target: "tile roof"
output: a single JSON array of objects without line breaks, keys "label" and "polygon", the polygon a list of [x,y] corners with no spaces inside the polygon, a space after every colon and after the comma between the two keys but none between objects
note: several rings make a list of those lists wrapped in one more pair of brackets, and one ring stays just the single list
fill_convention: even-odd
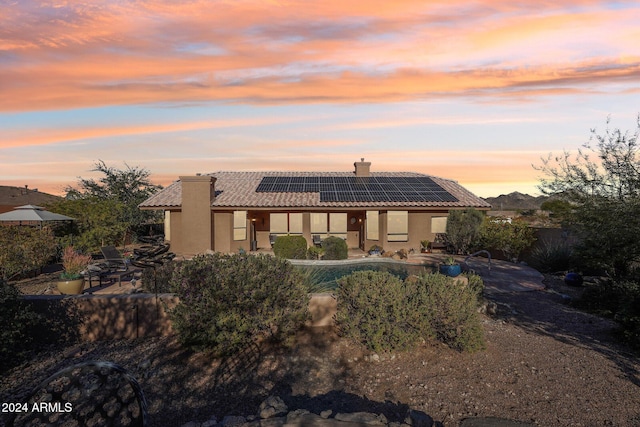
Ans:
[{"label": "tile roof", "polygon": [[[429,177],[458,200],[454,202],[352,202],[321,202],[319,192],[311,193],[289,192],[275,193],[255,192],[263,177],[274,176],[307,177],[316,176],[345,177],[354,177],[353,172],[232,172],[222,171],[208,174],[216,178],[215,187],[216,195],[211,207],[256,208],[313,208],[394,207],[465,207],[490,208],[489,204],[454,181],[433,176],[409,172],[371,172],[371,176],[384,177]],[[143,208],[169,208],[181,206],[181,182],[177,180],[139,205]]]}]

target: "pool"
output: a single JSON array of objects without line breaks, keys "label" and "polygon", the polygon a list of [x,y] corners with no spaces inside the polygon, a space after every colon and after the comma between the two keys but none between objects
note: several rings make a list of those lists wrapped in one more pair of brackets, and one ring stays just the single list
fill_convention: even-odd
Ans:
[{"label": "pool", "polygon": [[333,290],[337,287],[337,279],[357,271],[371,270],[378,271],[386,271],[403,279],[411,275],[419,275],[423,273],[430,273],[435,272],[435,268],[431,265],[419,264],[414,264],[383,258],[367,258],[363,259],[357,259],[329,261],[289,260],[293,265],[309,276],[312,292],[329,292]]}]

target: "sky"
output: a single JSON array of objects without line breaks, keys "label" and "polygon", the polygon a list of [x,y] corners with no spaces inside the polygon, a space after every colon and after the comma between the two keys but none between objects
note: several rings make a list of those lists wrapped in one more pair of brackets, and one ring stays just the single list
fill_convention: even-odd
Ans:
[{"label": "sky", "polygon": [[82,178],[98,177],[91,167],[99,160],[119,169],[134,165],[149,170],[153,181],[165,186],[182,175],[220,171],[351,171],[360,157],[372,162],[371,171],[411,171],[453,179],[478,195],[488,197],[517,191],[536,195],[541,172],[535,169],[547,155],[576,150],[589,140],[591,128],[603,133],[609,116],[613,127],[634,130],[640,107],[640,1],[554,0],[335,1],[239,0],[112,0],[70,1],[0,0],[0,185],[25,186],[59,195]]}]

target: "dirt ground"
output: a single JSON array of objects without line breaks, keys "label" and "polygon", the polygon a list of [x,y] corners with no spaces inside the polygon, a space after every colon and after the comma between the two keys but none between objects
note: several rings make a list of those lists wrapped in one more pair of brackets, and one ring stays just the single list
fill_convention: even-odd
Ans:
[{"label": "dirt ground", "polygon": [[614,342],[611,336],[615,323],[576,310],[567,305],[561,294],[577,296],[581,289],[566,287],[561,280],[548,277],[545,291],[500,294],[492,297],[499,307],[497,316],[481,316],[487,344],[486,350],[473,354],[458,353],[442,345],[425,345],[410,352],[373,357],[329,330],[301,332],[294,348],[285,350],[264,345],[256,346],[225,360],[216,360],[205,354],[183,349],[172,337],[127,341],[87,343],[67,348],[53,349],[12,370],[0,380],[0,400],[10,402],[21,399],[40,381],[64,367],[87,360],[108,360],[120,364],[139,379],[149,405],[150,426],[178,426],[191,420],[200,421],[231,414],[254,415],[260,402],[273,393],[282,397],[290,409],[305,408],[317,413],[328,408],[336,412],[366,411],[384,413],[390,421],[401,421],[408,407],[421,410],[447,426],[456,426],[466,417],[500,417],[547,426],[640,426],[640,362],[636,356]]}]

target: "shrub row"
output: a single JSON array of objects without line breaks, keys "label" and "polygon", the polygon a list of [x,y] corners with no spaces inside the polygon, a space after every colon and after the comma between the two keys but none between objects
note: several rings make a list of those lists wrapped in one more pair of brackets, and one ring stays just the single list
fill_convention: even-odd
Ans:
[{"label": "shrub row", "polygon": [[338,280],[338,307],[336,317],[336,324],[342,334],[359,342],[369,349],[377,352],[384,351],[403,350],[413,347],[423,339],[428,340],[436,339],[459,351],[474,351],[482,349],[484,345],[482,330],[477,312],[478,296],[482,291],[482,280],[477,276],[469,276],[469,285],[440,274],[427,274],[419,277],[411,276],[404,281],[387,272],[359,271]]},{"label": "shrub row", "polygon": [[314,246],[307,248],[307,241],[303,236],[295,235],[288,235],[286,236],[278,236],[273,247],[274,254],[278,257],[289,259],[317,259],[336,260],[348,258],[348,248],[345,240],[335,236],[328,237],[322,241],[322,247],[318,248]]}]

